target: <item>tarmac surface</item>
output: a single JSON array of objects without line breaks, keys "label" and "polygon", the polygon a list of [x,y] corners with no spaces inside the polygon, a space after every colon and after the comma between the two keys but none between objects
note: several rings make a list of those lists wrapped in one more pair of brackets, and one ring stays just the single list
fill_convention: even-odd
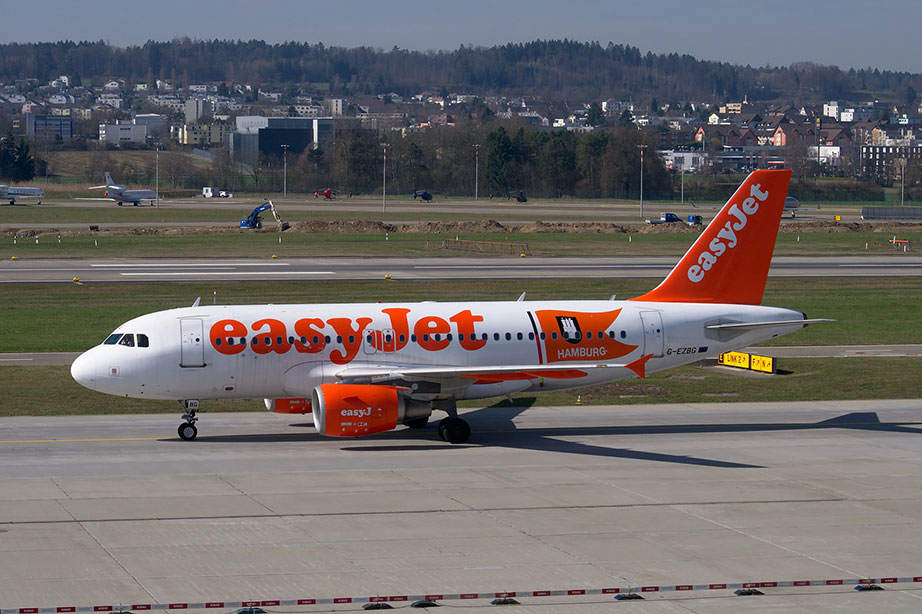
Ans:
[{"label": "tarmac surface", "polygon": [[[421,431],[398,430],[362,439],[324,439],[315,434],[309,416],[201,413],[198,440],[184,443],[175,436],[179,415],[1,418],[0,431],[0,608],[497,591],[904,576],[922,576],[922,420],[919,400],[745,403],[486,409],[466,412],[474,431],[469,444],[455,446],[438,441],[433,424]],[[919,612],[922,584],[890,584],[883,592],[859,593],[846,586],[762,589],[765,597],[734,597],[731,592],[652,593],[630,606],[644,612],[855,611]],[[519,612],[611,612],[611,596],[520,599]],[[473,612],[496,610],[482,601],[444,603]],[[358,604],[316,609],[358,612]]]},{"label": "tarmac surface", "polygon": [[[357,257],[353,258],[219,259],[66,259],[0,260],[0,283],[71,283],[74,277],[85,283],[192,281],[213,280],[380,280],[389,274],[393,280],[494,279],[651,278],[661,279],[675,266],[677,259],[673,256],[663,257],[614,257],[589,259],[580,257],[530,257],[380,258]],[[775,277],[903,277],[922,275],[922,257],[910,255],[816,257],[777,256],[773,259],[769,275]]]}]

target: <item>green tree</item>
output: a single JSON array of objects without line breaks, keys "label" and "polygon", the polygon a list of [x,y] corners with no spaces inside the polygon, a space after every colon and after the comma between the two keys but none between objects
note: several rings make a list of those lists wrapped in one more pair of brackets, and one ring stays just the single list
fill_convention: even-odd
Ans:
[{"label": "green tree", "polygon": [[587,124],[594,127],[604,126],[606,122],[605,116],[602,111],[601,106],[597,103],[593,103],[588,110],[587,119]]},{"label": "green tree", "polygon": [[505,128],[501,126],[487,135],[485,181],[488,190],[503,195],[508,192],[509,186],[507,175],[507,165],[513,158],[514,150],[511,141]]}]

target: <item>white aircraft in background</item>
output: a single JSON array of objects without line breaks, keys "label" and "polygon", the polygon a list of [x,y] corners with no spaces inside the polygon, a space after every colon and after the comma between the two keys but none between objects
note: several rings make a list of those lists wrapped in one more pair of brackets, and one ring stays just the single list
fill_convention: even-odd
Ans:
[{"label": "white aircraft in background", "polygon": [[599,300],[529,301],[317,304],[209,306],[196,305],[143,315],[118,327],[104,342],[80,355],[70,367],[73,378],[87,388],[124,397],[179,400],[185,409],[178,436],[186,440],[196,438],[196,413],[201,399],[263,398],[268,410],[283,413],[312,413],[316,430],[325,436],[354,437],[394,429],[398,424],[422,428],[436,409],[448,413],[437,429],[442,440],[461,444],[470,438],[470,426],[457,415],[456,401],[592,385],[646,374],[702,360],[799,329],[812,322],[802,312],[760,305],[790,178],[790,171],[753,171],[659,287],[629,301]]},{"label": "white aircraft in background", "polygon": [[15,205],[16,200],[21,200],[25,198],[34,198],[38,199],[37,204],[41,204],[41,199],[45,197],[45,193],[41,188],[29,187],[16,187],[4,185],[0,185],[0,200],[8,200],[10,205]]},{"label": "white aircraft in background", "polygon": [[104,198],[78,198],[70,197],[74,200],[100,200],[115,201],[120,207],[125,203],[131,203],[136,206],[142,201],[147,200],[152,205],[158,198],[156,191],[148,189],[128,189],[124,186],[118,185],[114,183],[109,172],[106,172],[104,177],[105,185],[95,186],[89,186],[89,190],[100,189],[106,190],[103,194]]}]

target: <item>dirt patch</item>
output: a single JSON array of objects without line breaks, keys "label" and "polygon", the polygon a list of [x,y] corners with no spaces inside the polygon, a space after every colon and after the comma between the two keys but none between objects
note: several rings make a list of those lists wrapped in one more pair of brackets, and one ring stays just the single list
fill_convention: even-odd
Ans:
[{"label": "dirt patch", "polygon": [[796,233],[834,233],[867,232],[903,233],[912,232],[922,232],[922,224],[918,223],[885,222],[873,223],[841,222],[827,221],[813,221],[809,222],[783,222],[781,226],[781,232]]},{"label": "dirt patch", "polygon": [[595,386],[575,389],[573,393],[581,396],[600,397],[641,396],[668,396],[674,394],[669,390],[653,384],[627,380],[601,384]]}]

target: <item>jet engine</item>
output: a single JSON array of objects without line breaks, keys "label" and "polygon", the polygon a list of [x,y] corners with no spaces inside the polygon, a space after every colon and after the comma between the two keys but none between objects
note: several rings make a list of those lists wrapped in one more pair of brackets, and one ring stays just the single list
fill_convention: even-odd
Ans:
[{"label": "jet engine", "polygon": [[313,418],[317,432],[325,436],[340,437],[352,437],[368,435],[393,429],[397,424],[422,419],[427,419],[431,412],[430,404],[406,398],[399,387],[380,385],[339,384],[323,384],[313,389],[311,402]]},{"label": "jet engine", "polygon": [[268,411],[276,413],[291,414],[302,414],[311,413],[311,403],[305,398],[288,398],[268,399],[263,400]]}]

